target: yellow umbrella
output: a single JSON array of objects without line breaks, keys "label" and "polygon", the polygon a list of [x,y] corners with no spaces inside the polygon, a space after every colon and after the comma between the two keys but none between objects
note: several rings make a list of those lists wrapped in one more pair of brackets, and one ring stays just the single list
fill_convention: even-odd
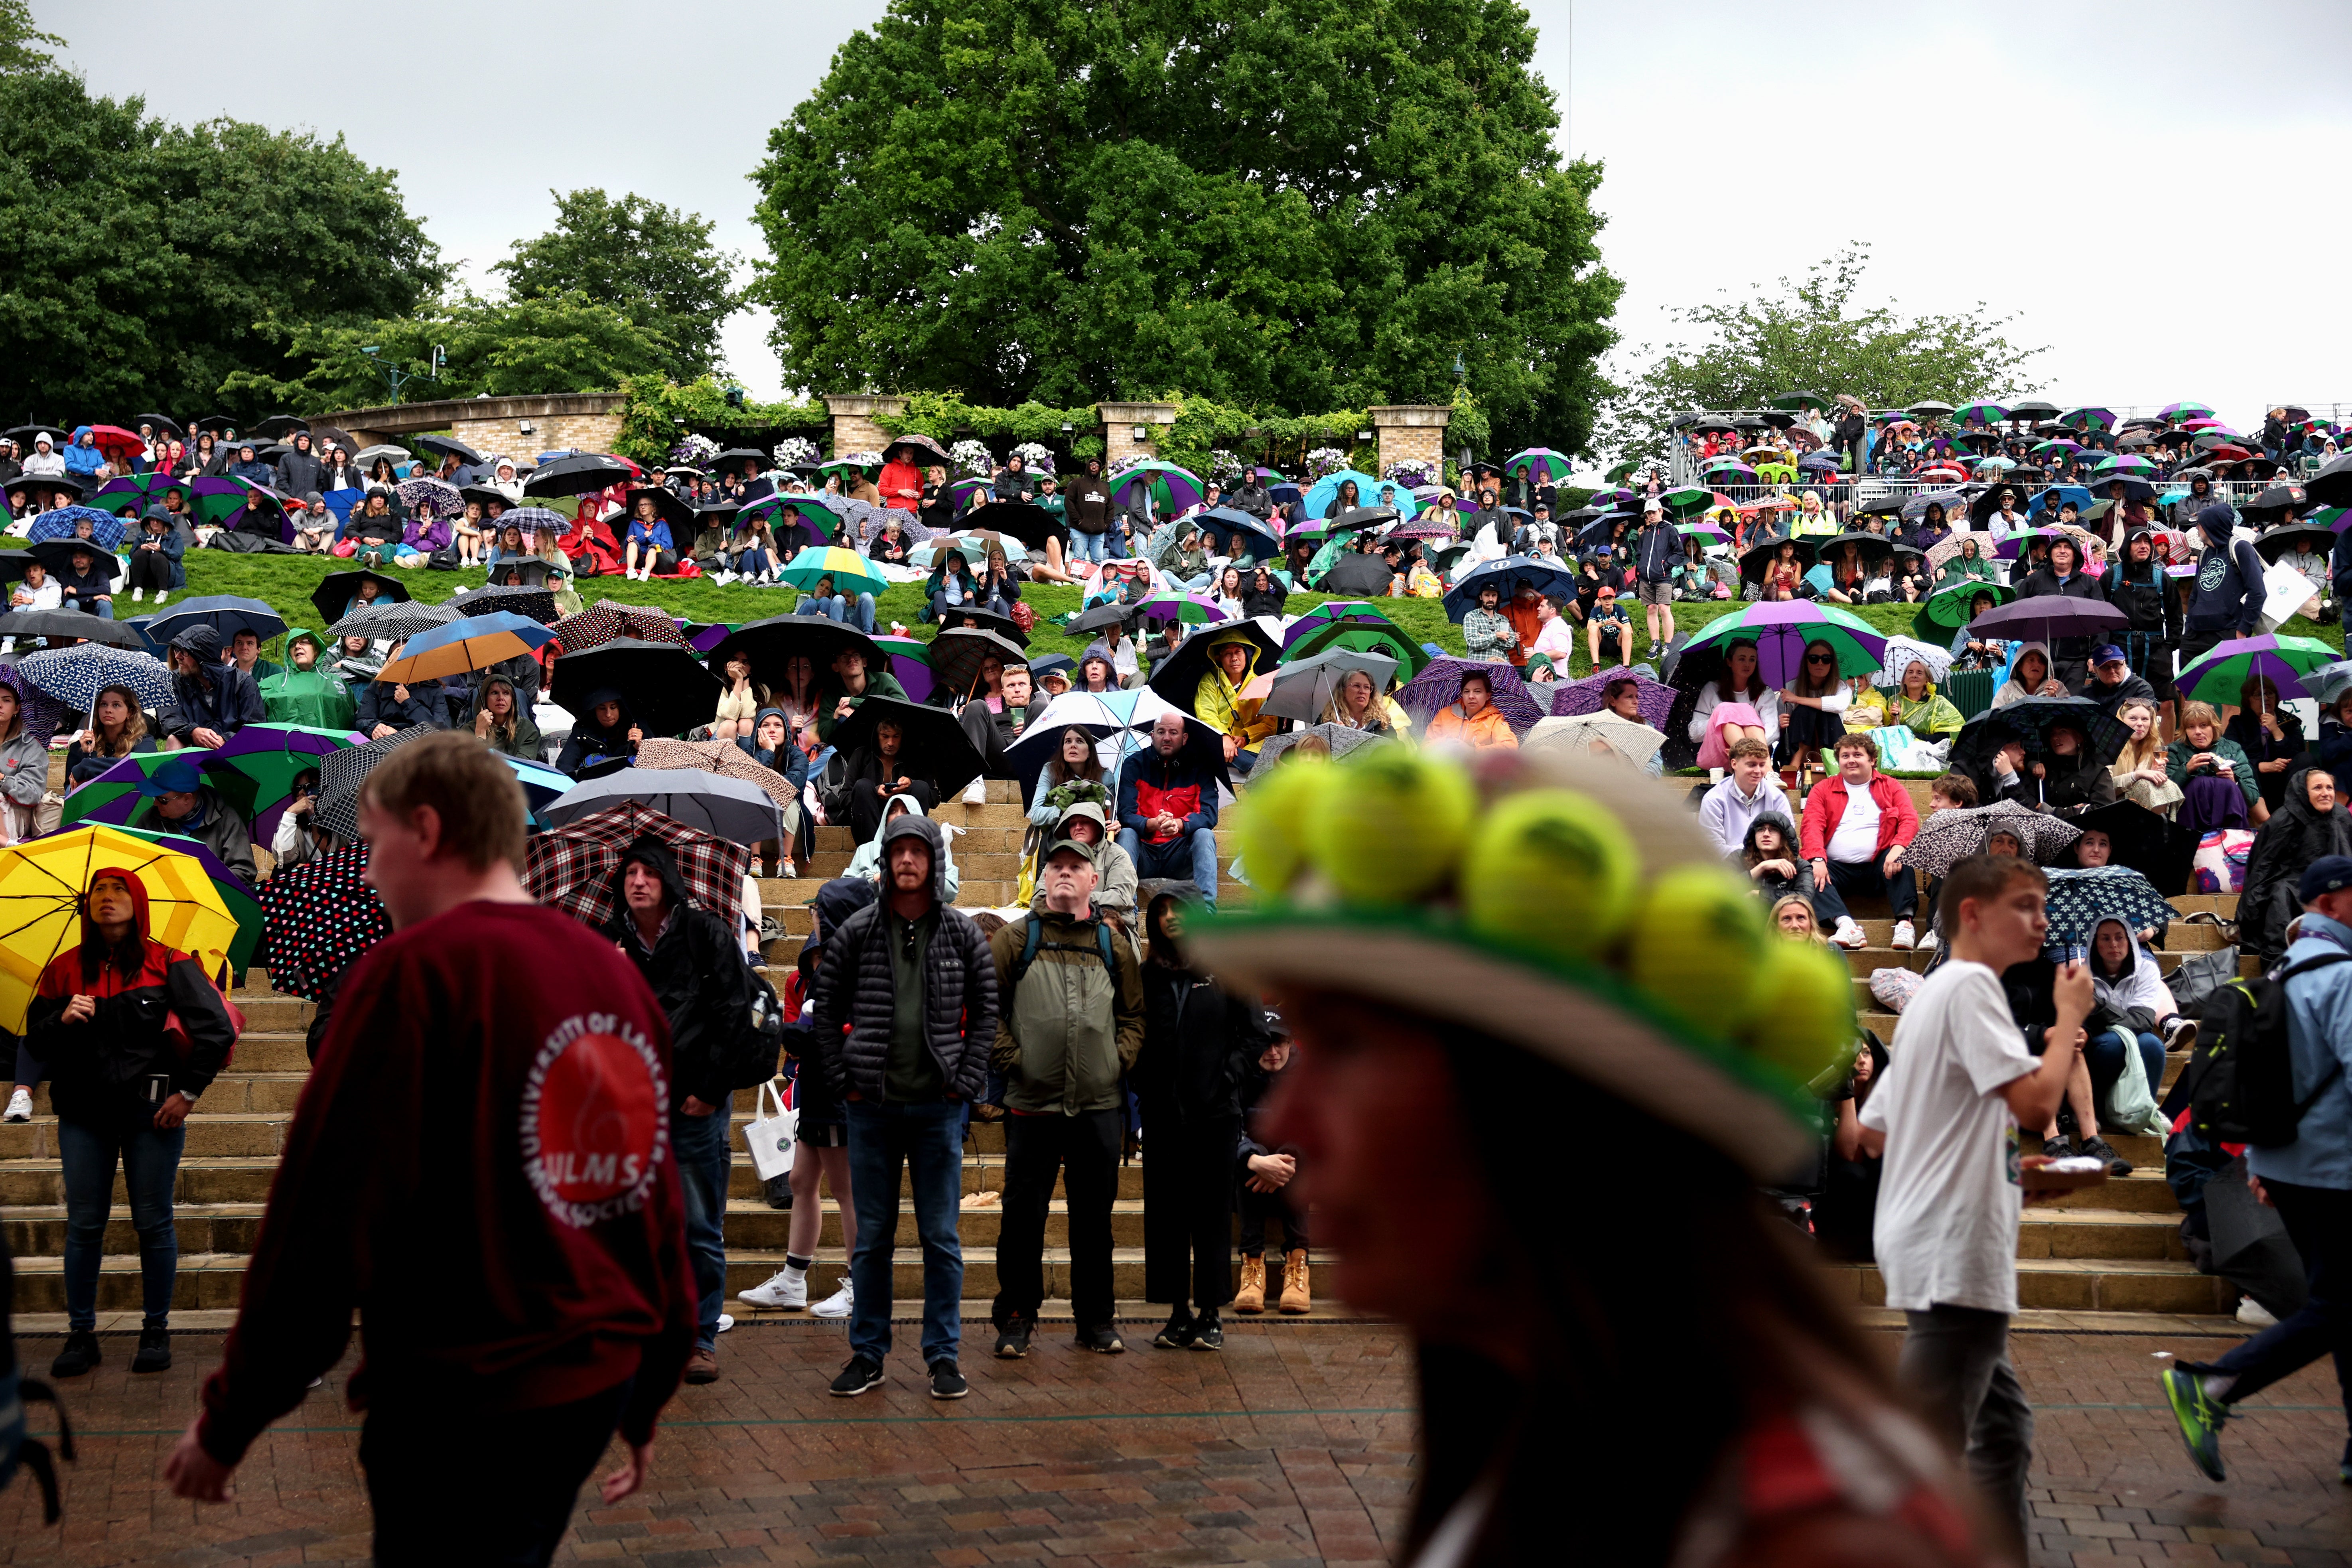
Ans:
[{"label": "yellow umbrella", "polygon": [[41,975],[55,958],[81,942],[81,900],[96,869],[121,868],[137,875],[147,895],[148,937],[198,958],[208,973],[219,974],[239,928],[196,858],[101,825],[91,824],[0,849],[0,1026],[21,1034]]}]

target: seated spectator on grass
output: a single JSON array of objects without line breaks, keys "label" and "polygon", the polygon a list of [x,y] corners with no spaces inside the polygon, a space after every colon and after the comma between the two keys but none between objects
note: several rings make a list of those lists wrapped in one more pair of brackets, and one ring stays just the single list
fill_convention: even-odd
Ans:
[{"label": "seated spectator on grass", "polygon": [[1482,671],[1473,669],[1463,676],[1456,702],[1441,710],[1430,720],[1424,739],[1431,744],[1454,742],[1478,749],[1497,748],[1517,749],[1521,742],[1503,716],[1492,704],[1491,679]]},{"label": "seated spectator on grass", "polygon": [[1698,806],[1701,823],[1727,857],[1738,857],[1748,846],[1750,827],[1759,818],[1773,815],[1793,824],[1797,814],[1786,791],[1770,775],[1770,750],[1760,739],[1742,738],[1731,746],[1727,776],[1710,787]]},{"label": "seated spectator on grass", "polygon": [[2262,824],[2268,816],[2253,767],[2242,748],[2223,735],[2216,710],[2207,703],[2190,700],[2181,708],[2179,736],[2165,752],[2168,779],[2183,792],[2183,799],[2177,819],[2182,828],[2199,836],[2216,829]]},{"label": "seated spectator on grass", "polygon": [[1743,738],[1762,742],[1769,747],[1778,739],[1779,693],[1761,678],[1757,646],[1751,639],[1731,641],[1724,652],[1725,673],[1699,688],[1688,730],[1689,739],[1699,743],[1697,765],[1709,769],[1727,766],[1732,748]]},{"label": "seated spectator on grass", "polygon": [[1150,748],[1123,763],[1117,796],[1118,846],[1125,851],[1139,878],[1192,881],[1208,907],[1214,908],[1219,872],[1216,836],[1218,779],[1186,754],[1187,729],[1183,715],[1171,710],[1160,714],[1152,725]]},{"label": "seated spectator on grass", "polygon": [[1634,639],[1629,616],[1617,600],[1616,589],[1604,584],[1597,592],[1586,626],[1589,658],[1595,671],[1602,668],[1604,649],[1613,657],[1620,668],[1631,668]]},{"label": "seated spectator on grass", "polygon": [[1885,896],[1895,920],[1891,945],[1900,951],[1915,947],[1913,916],[1917,903],[1915,879],[1901,861],[1919,826],[1917,812],[1902,783],[1876,773],[1874,744],[1863,735],[1840,736],[1833,750],[1839,772],[1819,784],[1806,798],[1801,836],[1801,850],[1812,871],[1821,911],[1833,921],[1832,942],[1852,949],[1866,945],[1866,937],[1849,914],[1844,894]]},{"label": "seated spectator on grass", "polygon": [[1518,651],[1518,634],[1508,616],[1500,610],[1501,590],[1490,583],[1480,587],[1475,606],[1465,613],[1462,625],[1466,658],[1491,661],[1507,659]]},{"label": "seated spectator on grass", "polygon": [[[411,685],[402,682],[377,679],[368,682],[359,696],[355,727],[371,739],[382,739],[401,731],[415,728],[438,729],[446,727],[438,683]],[[404,655],[406,638],[394,643],[388,663],[398,660]]]}]

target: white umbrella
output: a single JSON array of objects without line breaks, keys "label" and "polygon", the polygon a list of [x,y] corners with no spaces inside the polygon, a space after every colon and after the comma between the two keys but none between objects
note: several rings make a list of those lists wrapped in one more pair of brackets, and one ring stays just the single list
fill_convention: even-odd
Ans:
[{"label": "white umbrella", "polygon": [[1948,650],[1904,635],[1888,637],[1881,665],[1892,685],[1899,687],[1909,663],[1916,660],[1926,665],[1930,680],[1940,687],[1949,674],[1953,658]]},{"label": "white umbrella", "polygon": [[1645,724],[1606,712],[1569,717],[1555,716],[1539,719],[1523,739],[1523,748],[1556,750],[1568,754],[1586,754],[1596,742],[1605,745],[1638,770],[1645,768],[1665,742],[1662,732]]}]

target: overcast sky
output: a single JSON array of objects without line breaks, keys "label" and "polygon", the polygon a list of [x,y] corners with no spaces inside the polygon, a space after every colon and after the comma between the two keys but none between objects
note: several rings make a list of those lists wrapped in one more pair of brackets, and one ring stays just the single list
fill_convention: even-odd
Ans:
[{"label": "overcast sky", "polygon": [[[2019,315],[2014,341],[2051,346],[2033,369],[2043,395],[2124,406],[2199,397],[2243,428],[2267,400],[2352,401],[2352,330],[2341,302],[2352,225],[2336,167],[2352,137],[2352,6],[2336,0],[2283,0],[2237,19],[2202,4],[1981,0],[1961,8],[1814,4],[1791,12],[1746,3],[1533,0],[1540,68],[1562,100],[1566,151],[1605,159],[1603,256],[1628,286],[1618,323],[1629,345],[1661,339],[1666,308],[1794,275],[1852,238],[1874,244],[1864,293],[1920,312],[1987,304]],[[656,9],[608,0],[420,0],[372,14],[309,0],[212,0],[193,29],[184,12],[122,0],[32,0],[39,25],[71,40],[68,58],[101,93],[144,93],[152,110],[181,121],[221,113],[346,138],[368,162],[394,168],[411,207],[469,280],[551,219],[551,188],[631,191],[715,218],[719,243],[748,256],[759,250],[749,181],[770,128],[816,85],[839,42],[883,12],[877,0],[675,0]],[[731,369],[757,395],[782,390],[764,318],[744,314],[724,334]]]}]

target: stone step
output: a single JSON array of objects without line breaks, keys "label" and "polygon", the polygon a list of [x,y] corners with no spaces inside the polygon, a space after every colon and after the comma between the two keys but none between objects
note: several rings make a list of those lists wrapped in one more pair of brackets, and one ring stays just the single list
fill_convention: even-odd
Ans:
[{"label": "stone step", "polygon": [[2178,1204],[2159,1165],[2136,1167],[2132,1174],[2095,1186],[2064,1193],[2024,1211],[2030,1216],[2090,1210],[2159,1216],[2177,1228],[2181,1215]]},{"label": "stone step", "polygon": [[[1898,968],[1924,972],[1935,955],[1932,951],[1920,949],[1898,950],[1882,943],[1852,950],[1832,944],[1832,950],[1844,957],[1853,974],[1864,977],[1878,968]],[[2186,954],[2184,951],[2167,949],[2154,954],[2159,973],[2168,976],[2179,968]],[[2261,973],[2260,960],[2242,955],[2239,973],[2249,979]]]},{"label": "stone step", "polygon": [[[285,1131],[290,1121],[290,1112],[200,1112],[187,1120],[183,1156],[237,1156],[275,1158],[281,1152]],[[0,1123],[0,1162],[58,1158],[56,1119],[45,1116],[27,1123]]]},{"label": "stone step", "polygon": [[[308,1077],[307,1072],[274,1072],[243,1071],[233,1068],[218,1076],[201,1097],[196,1114],[200,1116],[233,1112],[290,1115]],[[33,1090],[34,1111],[37,1116],[53,1116],[49,1086],[46,1083]]]},{"label": "stone step", "polygon": [[[2074,1260],[2164,1260],[2187,1262],[2188,1254],[2179,1234],[2179,1216],[2102,1206],[2053,1210],[2038,1205],[2027,1207],[2021,1215],[2018,1251],[2021,1259]],[[2095,1196],[2120,1184],[2112,1181],[2104,1187],[2083,1189],[2080,1195]]]},{"label": "stone step", "polygon": [[[2024,1258],[2017,1265],[2020,1308],[2053,1310],[2224,1314],[2235,1311],[2240,1291],[2219,1277],[2200,1275],[2188,1263],[2163,1258]],[[1864,1307],[1885,1305],[1885,1283],[1873,1264],[1832,1264],[1825,1267],[1836,1288]]]}]

